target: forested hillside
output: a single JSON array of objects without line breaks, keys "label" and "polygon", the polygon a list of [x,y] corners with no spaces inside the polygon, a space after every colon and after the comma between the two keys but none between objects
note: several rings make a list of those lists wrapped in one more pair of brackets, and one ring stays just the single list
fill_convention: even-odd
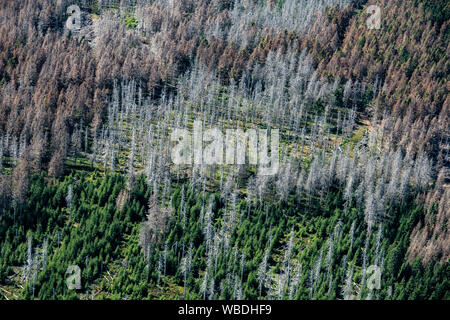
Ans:
[{"label": "forested hillside", "polygon": [[[387,1],[341,0],[153,0],[57,0],[0,1],[0,299],[271,299],[371,299],[390,300],[419,299],[449,299],[450,214],[449,29],[450,4],[444,0]],[[192,144],[218,155],[210,141],[229,142],[227,132],[258,132],[258,136],[272,136],[258,144],[279,165],[269,174],[251,160],[252,154],[222,155],[222,160],[207,164],[207,151],[200,155],[201,163],[175,164],[173,132],[194,132]],[[82,284],[75,290],[66,285],[68,267],[79,266]],[[368,28],[369,6],[375,4],[381,11],[380,28]],[[195,132],[199,129],[205,134],[197,142]],[[243,143],[251,149],[252,135]]]}]

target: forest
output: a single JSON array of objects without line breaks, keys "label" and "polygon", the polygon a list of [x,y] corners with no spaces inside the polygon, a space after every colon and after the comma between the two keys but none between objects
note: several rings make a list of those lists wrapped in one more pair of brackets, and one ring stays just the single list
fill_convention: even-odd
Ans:
[{"label": "forest", "polygon": [[[204,0],[21,0],[0,1],[0,300],[449,300],[450,198],[449,54],[450,2],[443,0]],[[279,132],[279,144],[269,151],[280,159],[275,174],[264,174],[252,161],[182,164],[174,164],[171,134],[179,128],[193,132],[196,126],[216,136],[229,131]],[[374,5],[381,10],[380,28],[370,28],[368,8]],[[81,278],[75,289],[66,282],[74,266]],[[205,134],[192,143],[207,147],[214,138]],[[245,152],[232,158],[251,159]]]}]

